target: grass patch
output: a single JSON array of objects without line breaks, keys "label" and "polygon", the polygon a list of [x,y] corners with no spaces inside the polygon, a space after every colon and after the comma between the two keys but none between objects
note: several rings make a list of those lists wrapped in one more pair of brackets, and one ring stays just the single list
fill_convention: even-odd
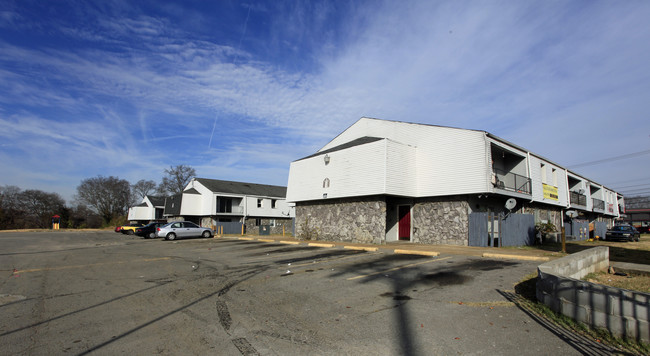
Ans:
[{"label": "grass patch", "polygon": [[[590,241],[586,240],[580,241],[566,241],[566,252],[570,254],[594,247],[601,246],[609,246],[610,255],[610,261],[646,264],[650,264],[650,234],[642,234],[639,242],[601,241],[603,240]],[[545,243],[541,245],[530,246],[527,248],[542,250],[561,254],[562,247],[562,243]]]},{"label": "grass patch", "polygon": [[598,272],[596,273],[591,273],[584,277],[583,280],[594,283],[610,286],[612,287],[626,289],[646,293],[650,293],[650,276],[642,275],[628,275],[624,276],[620,275],[610,274],[606,272]]},{"label": "grass patch", "polygon": [[562,314],[556,313],[544,304],[537,301],[536,294],[536,285],[538,278],[537,274],[533,273],[525,276],[515,287],[515,293],[522,297],[514,301],[519,307],[528,311],[551,322],[557,326],[617,349],[624,353],[628,353],[636,355],[646,355],[650,354],[650,345],[632,340],[613,336],[607,329],[591,328],[583,323],[578,322]]}]

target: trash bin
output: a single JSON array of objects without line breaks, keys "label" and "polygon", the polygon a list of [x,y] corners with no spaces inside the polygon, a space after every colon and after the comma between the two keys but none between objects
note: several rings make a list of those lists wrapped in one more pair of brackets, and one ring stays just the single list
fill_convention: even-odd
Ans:
[{"label": "trash bin", "polygon": [[266,235],[270,235],[270,231],[271,229],[270,225],[259,225],[259,235],[262,236]]}]

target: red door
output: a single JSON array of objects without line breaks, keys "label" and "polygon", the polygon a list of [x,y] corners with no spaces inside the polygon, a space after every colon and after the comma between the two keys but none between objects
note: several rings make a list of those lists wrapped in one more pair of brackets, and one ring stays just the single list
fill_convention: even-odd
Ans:
[{"label": "red door", "polygon": [[398,211],[399,217],[398,236],[399,240],[410,240],[411,223],[410,210],[410,206],[407,205],[403,206],[399,206]]}]

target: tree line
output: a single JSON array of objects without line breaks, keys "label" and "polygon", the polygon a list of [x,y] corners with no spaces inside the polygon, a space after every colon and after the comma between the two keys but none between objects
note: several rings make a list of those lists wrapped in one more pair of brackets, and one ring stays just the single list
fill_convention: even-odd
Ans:
[{"label": "tree line", "polygon": [[77,188],[73,206],[67,206],[64,199],[57,193],[50,193],[35,189],[23,190],[15,186],[0,186],[0,230],[13,229],[48,228],[52,226],[52,218],[55,214],[60,216],[61,228],[97,228],[122,224],[126,222],[129,207],[135,205],[147,195],[168,196],[180,193],[192,178],[196,176],[196,172],[192,167],[185,165],[177,165],[164,170],[165,174],[159,184],[152,180],[140,180],[133,184],[124,179],[113,176],[100,176],[83,179]]}]

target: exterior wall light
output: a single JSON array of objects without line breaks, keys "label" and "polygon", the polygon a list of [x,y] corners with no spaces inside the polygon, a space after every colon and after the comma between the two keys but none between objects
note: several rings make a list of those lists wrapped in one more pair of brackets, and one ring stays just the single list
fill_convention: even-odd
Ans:
[{"label": "exterior wall light", "polygon": [[328,165],[330,162],[330,157],[327,153],[324,157],[324,161],[325,165]]}]

